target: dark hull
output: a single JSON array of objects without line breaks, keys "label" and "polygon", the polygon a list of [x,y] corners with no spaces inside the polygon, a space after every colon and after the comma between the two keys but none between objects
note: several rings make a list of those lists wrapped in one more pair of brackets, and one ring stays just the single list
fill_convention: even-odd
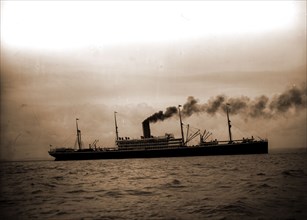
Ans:
[{"label": "dark hull", "polygon": [[48,152],[51,156],[55,157],[55,160],[84,160],[107,159],[117,159],[140,158],[149,158],[172,157],[182,157],[199,156],[222,155],[233,155],[256,154],[268,154],[268,142],[262,141],[261,142],[241,143],[226,144],[222,144],[206,146],[188,147],[184,147],[168,149],[144,150],[118,151],[120,150],[108,151],[85,151],[63,152]]}]

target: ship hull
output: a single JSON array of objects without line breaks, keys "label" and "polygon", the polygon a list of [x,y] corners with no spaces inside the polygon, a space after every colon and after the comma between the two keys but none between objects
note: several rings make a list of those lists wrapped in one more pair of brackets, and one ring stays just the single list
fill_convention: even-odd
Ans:
[{"label": "ship hull", "polygon": [[260,142],[243,143],[221,144],[205,146],[185,147],[172,148],[162,149],[138,150],[126,150],[92,151],[84,151],[62,152],[51,151],[49,154],[59,161],[68,160],[86,160],[109,159],[118,159],[141,158],[150,158],[173,157],[184,157],[199,156],[222,155],[234,155],[257,154],[268,154],[268,141],[258,141]]}]

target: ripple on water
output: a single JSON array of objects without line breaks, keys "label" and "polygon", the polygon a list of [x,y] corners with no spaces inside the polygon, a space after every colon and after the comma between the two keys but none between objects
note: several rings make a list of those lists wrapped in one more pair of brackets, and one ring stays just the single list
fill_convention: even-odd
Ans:
[{"label": "ripple on water", "polygon": [[307,182],[306,155],[290,155],[260,155],[178,158],[163,158],[143,160],[110,160],[58,162],[51,161],[7,163],[1,164],[1,178],[0,219],[156,219],[251,219],[271,219],[282,218],[307,219],[307,212],[305,207],[307,203],[306,186]]},{"label": "ripple on water", "polygon": [[215,213],[224,213],[230,216],[233,215],[239,215],[237,214],[244,216],[253,216],[256,210],[255,207],[251,207],[247,205],[247,204],[240,200],[238,200],[233,203],[229,204],[226,204],[218,205],[214,210]]},{"label": "ripple on water", "polygon": [[183,188],[186,186],[182,185],[181,181],[177,179],[174,179],[170,182],[166,183],[161,186],[162,189],[175,188]]},{"label": "ripple on water", "polygon": [[138,190],[125,190],[126,193],[130,195],[139,196],[146,196],[153,195],[154,193],[150,191]]},{"label": "ripple on water", "polygon": [[282,175],[285,177],[305,177],[306,175],[304,171],[300,169],[288,169],[290,170],[286,170],[282,171]]},{"label": "ripple on water", "polygon": [[67,191],[66,193],[75,194],[84,193],[88,192],[82,189],[78,189],[76,190]]},{"label": "ripple on water", "polygon": [[123,195],[120,191],[110,190],[112,191],[108,191],[104,193],[104,196],[112,198],[119,198],[123,197]]}]

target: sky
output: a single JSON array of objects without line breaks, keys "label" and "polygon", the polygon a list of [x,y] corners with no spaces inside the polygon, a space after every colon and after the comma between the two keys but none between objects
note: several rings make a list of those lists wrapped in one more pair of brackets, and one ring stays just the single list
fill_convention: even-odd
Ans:
[{"label": "sky", "polygon": [[[306,1],[120,1],[1,1],[1,137],[0,160],[52,159],[47,153],[50,145],[73,147],[76,139],[75,119],[80,118],[79,123],[85,147],[99,138],[98,146],[114,146],[115,135],[114,122],[114,111],[118,111],[117,116],[120,136],[138,138],[142,135],[141,122],[154,113],[172,106],[183,105],[194,99],[197,103],[194,114],[184,116],[184,124],[190,124],[191,130],[206,129],[213,133],[212,138],[222,140],[228,138],[226,116],[222,106],[213,113],[208,111],[209,106],[221,96],[225,102],[233,102],[231,118],[233,126],[233,137],[240,138],[249,136],[269,138],[269,150],[298,149],[306,149]],[[178,115],[162,121],[151,124],[152,134],[158,136],[170,133],[180,136]],[[244,100],[244,107],[234,110]],[[201,112],[198,107],[203,107],[207,109]]]}]

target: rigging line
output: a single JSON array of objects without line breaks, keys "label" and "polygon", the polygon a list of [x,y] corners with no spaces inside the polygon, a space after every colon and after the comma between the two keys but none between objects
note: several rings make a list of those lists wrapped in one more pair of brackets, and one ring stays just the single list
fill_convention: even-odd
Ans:
[{"label": "rigging line", "polygon": [[238,136],[240,136],[245,137],[246,135],[239,129],[235,126],[234,125],[232,130],[233,132],[232,133],[234,138],[238,139],[242,138]]},{"label": "rigging line", "polygon": [[67,144],[68,140],[73,139],[72,136],[75,136],[75,134],[71,134],[64,140],[63,145],[65,146]]},{"label": "rigging line", "polygon": [[222,129],[214,129],[210,132],[212,133],[211,138],[212,140],[212,138],[215,139],[212,137],[219,137],[222,138],[220,137],[227,138],[225,135],[225,131]]},{"label": "rigging line", "polygon": [[[241,126],[239,127],[235,125],[237,124],[232,124],[233,126],[236,130],[237,132],[238,130],[240,134],[244,136],[250,136],[252,135],[248,132],[245,131],[248,131],[251,129],[246,129],[248,128],[244,125],[239,125]],[[241,131],[243,130],[239,128],[241,127],[242,128],[243,128],[245,132]]]},{"label": "rigging line", "polygon": [[[196,128],[194,127],[189,125],[189,130],[190,130],[189,133],[192,132],[193,133],[194,131],[194,133],[201,130],[202,129]],[[188,127],[187,125],[184,125],[187,129]]]},{"label": "rigging line", "polygon": [[190,125],[190,129],[201,130],[200,128],[197,128]]}]

